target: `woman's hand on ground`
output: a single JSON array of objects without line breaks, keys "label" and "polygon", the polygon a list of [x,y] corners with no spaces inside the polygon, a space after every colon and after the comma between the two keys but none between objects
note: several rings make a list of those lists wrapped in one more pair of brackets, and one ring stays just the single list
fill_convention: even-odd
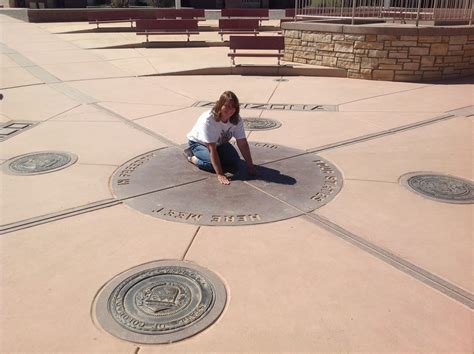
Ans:
[{"label": "woman's hand on ground", "polygon": [[218,181],[222,184],[227,185],[231,184],[230,183],[229,179],[224,175],[218,174],[217,177]]}]

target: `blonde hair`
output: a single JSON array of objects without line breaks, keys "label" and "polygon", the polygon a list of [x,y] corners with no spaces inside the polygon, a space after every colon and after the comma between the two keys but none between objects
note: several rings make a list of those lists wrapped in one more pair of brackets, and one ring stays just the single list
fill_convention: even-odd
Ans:
[{"label": "blonde hair", "polygon": [[215,104],[211,112],[212,112],[213,116],[216,121],[220,121],[221,117],[221,113],[222,107],[226,104],[230,105],[231,107],[235,108],[234,114],[230,117],[229,121],[236,126],[239,121],[240,117],[239,112],[240,114],[240,104],[238,99],[236,95],[231,91],[226,91],[221,94],[219,100]]}]

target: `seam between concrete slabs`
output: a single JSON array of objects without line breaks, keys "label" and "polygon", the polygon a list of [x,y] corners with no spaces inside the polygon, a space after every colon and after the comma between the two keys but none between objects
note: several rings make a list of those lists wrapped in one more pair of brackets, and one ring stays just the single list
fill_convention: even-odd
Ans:
[{"label": "seam between concrete slabs", "polygon": [[412,263],[407,261],[384,249],[356,235],[334,223],[314,213],[307,213],[293,205],[278,198],[245,181],[244,183],[268,195],[276,200],[297,210],[308,220],[317,225],[327,230],[332,234],[352,244],[361,250],[366,252],[374,256],[380,260],[409,275],[434,289],[439,291],[460,303],[474,310],[474,295],[460,288]]}]

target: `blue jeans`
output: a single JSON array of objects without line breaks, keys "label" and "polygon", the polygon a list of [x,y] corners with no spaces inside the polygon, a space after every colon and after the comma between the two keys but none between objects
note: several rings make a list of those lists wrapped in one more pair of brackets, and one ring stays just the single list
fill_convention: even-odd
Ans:
[{"label": "blue jeans", "polygon": [[[239,170],[240,157],[238,153],[234,147],[229,143],[225,143],[217,146],[217,151],[221,164],[223,172],[228,172],[235,173]],[[188,144],[194,155],[198,159],[197,163],[197,167],[202,170],[215,173],[214,167],[212,166],[210,154],[209,150],[206,145],[189,140]]]}]

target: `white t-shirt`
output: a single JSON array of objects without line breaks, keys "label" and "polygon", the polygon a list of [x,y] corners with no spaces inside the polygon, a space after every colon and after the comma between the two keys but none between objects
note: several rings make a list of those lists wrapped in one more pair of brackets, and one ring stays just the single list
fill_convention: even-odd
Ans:
[{"label": "white t-shirt", "polygon": [[246,138],[244,127],[242,118],[241,118],[236,126],[229,121],[225,123],[215,120],[211,111],[206,111],[200,116],[190,132],[186,135],[189,140],[205,144],[206,143],[215,143],[219,145],[226,143],[233,137],[236,139]]}]

